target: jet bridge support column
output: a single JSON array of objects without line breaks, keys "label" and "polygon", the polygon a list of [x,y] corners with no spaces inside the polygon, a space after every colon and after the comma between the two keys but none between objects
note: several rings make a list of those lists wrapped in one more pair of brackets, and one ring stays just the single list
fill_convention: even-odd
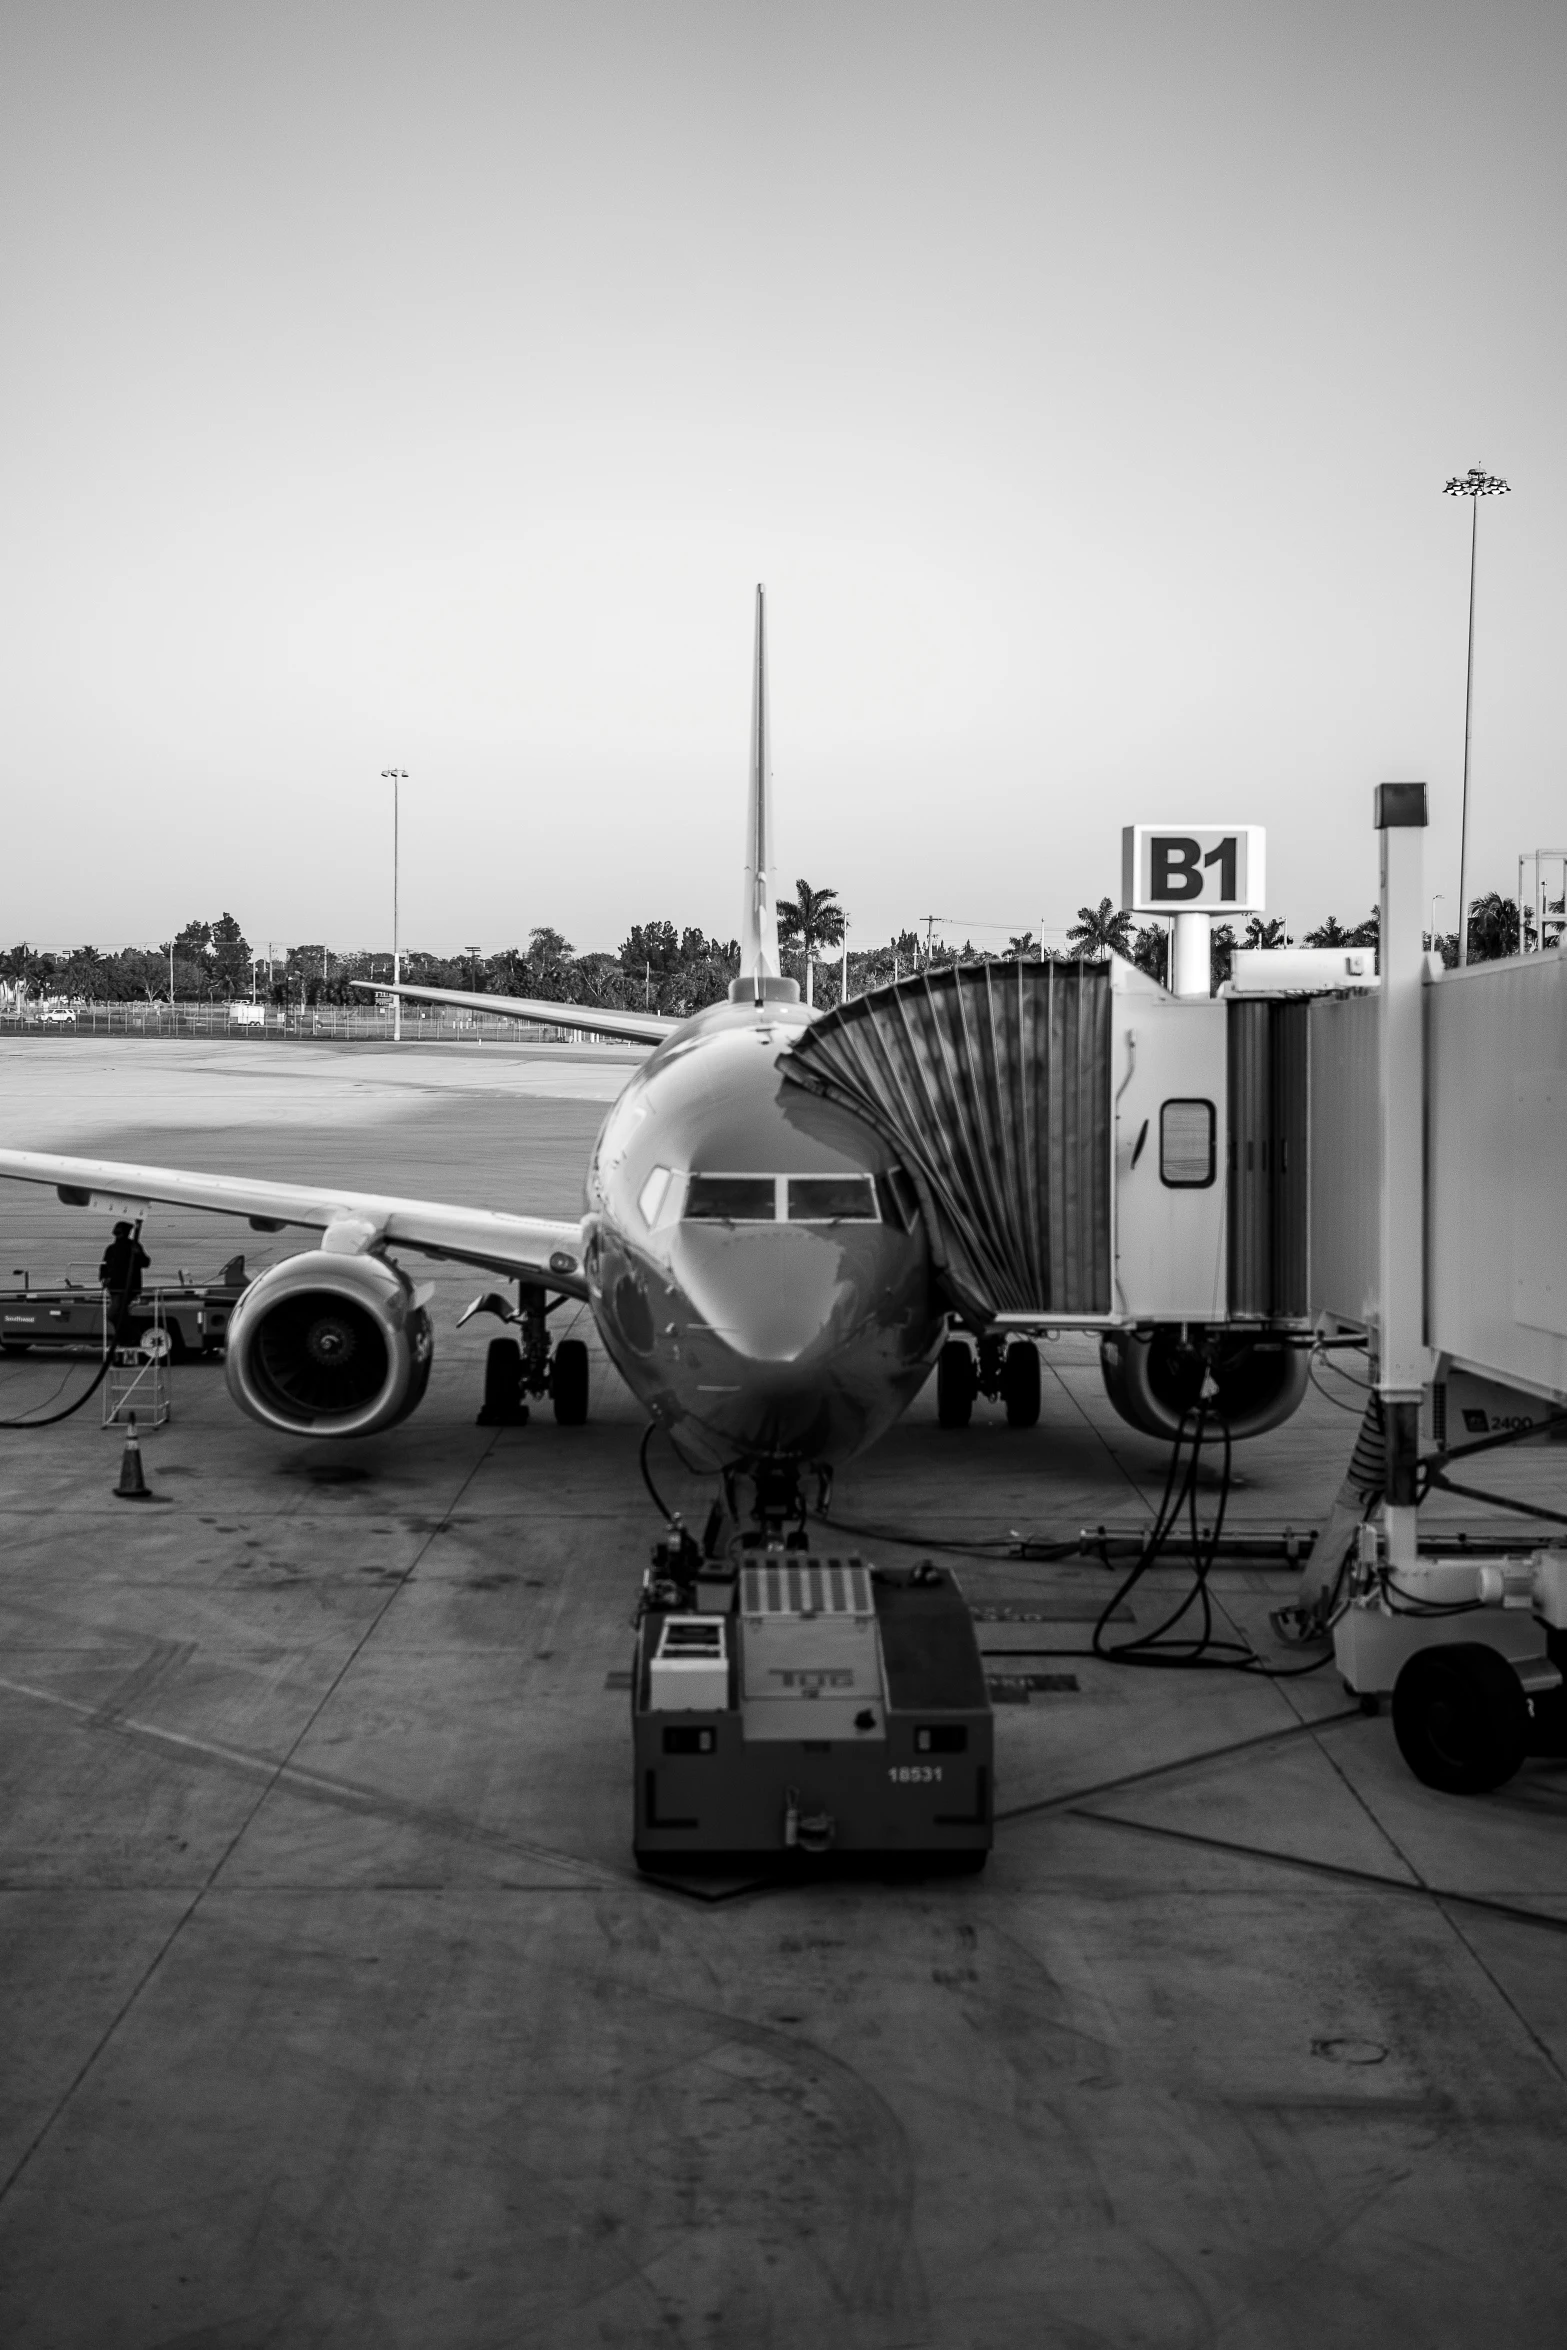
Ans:
[{"label": "jet bridge support column", "polygon": [[1416,1554],[1416,1500],[1420,1403],[1426,1372],[1424,1313],[1423,897],[1423,831],[1427,822],[1425,783],[1383,783],[1377,787],[1375,820],[1380,836],[1380,954],[1379,1089],[1380,1098],[1379,1301],[1377,1384],[1386,1432],[1385,1529],[1389,1565],[1412,1565]]}]

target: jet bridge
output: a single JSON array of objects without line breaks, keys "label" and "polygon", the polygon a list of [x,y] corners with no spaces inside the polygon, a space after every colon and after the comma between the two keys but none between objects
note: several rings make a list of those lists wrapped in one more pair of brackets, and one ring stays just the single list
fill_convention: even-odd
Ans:
[{"label": "jet bridge", "polygon": [[1154,1435],[1172,1435],[1211,1371],[1235,1434],[1254,1434],[1292,1411],[1304,1389],[1304,1357],[1287,1340],[1309,1329],[1304,1263],[1305,1031],[1277,1005],[1177,999],[1119,957],[1105,962],[996,962],[929,972],[854,1000],[815,1022],[781,1060],[784,1077],[849,1109],[894,1148],[917,1196],[939,1281],[957,1322],[976,1342],[981,1384],[1009,1338],[1060,1326],[1099,1329],[1107,1388],[1122,1415]]},{"label": "jet bridge", "polygon": [[896,1149],[919,1198],[939,1276],[955,1310],[978,1328],[999,1321],[1107,1321],[1113,1314],[1111,966],[1018,961],[929,972],[852,1000],[810,1027],[781,1061],[784,1077],[854,1112]]}]

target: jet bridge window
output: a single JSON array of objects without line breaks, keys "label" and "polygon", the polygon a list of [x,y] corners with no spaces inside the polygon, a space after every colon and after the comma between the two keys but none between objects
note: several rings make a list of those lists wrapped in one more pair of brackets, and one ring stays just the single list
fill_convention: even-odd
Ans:
[{"label": "jet bridge window", "polygon": [[777,1180],[769,1175],[712,1175],[693,1173],[689,1178],[683,1216],[689,1221],[749,1222],[777,1220]]},{"label": "jet bridge window", "polygon": [[790,1222],[878,1221],[873,1179],[868,1175],[790,1177],[787,1182],[787,1215]]},{"label": "jet bridge window", "polygon": [[1160,1173],[1162,1184],[1172,1188],[1206,1188],[1214,1183],[1216,1172],[1216,1116],[1214,1102],[1200,1098],[1171,1098],[1162,1103],[1160,1118]]}]

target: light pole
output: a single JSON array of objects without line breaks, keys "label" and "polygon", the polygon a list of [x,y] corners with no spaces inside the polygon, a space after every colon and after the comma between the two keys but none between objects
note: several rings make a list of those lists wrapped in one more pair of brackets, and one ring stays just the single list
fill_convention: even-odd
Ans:
[{"label": "light pole", "polygon": [[[382,778],[393,781],[394,819],[393,834],[393,987],[400,985],[399,888],[399,794],[401,781],[406,780],[409,772],[390,767],[381,771]],[[393,1042],[401,1042],[401,997],[393,994]]]},{"label": "light pole", "polygon": [[1445,893],[1433,893],[1431,900],[1430,943],[1433,948],[1437,947],[1438,936],[1435,913],[1435,907],[1438,902],[1445,902]]},{"label": "light pole", "polygon": [[1461,814],[1458,947],[1460,967],[1468,961],[1467,890],[1467,842],[1474,636],[1474,620],[1478,503],[1481,497],[1510,492],[1506,481],[1489,475],[1480,467],[1472,467],[1466,476],[1450,478],[1443,494],[1470,496],[1472,509],[1471,553],[1466,680],[1465,733]]}]

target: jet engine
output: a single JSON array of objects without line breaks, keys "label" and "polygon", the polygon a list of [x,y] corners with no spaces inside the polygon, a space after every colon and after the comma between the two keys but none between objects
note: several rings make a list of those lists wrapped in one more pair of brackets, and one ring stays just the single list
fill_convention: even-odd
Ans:
[{"label": "jet engine", "polygon": [[1308,1375],[1307,1353],[1276,1337],[1231,1329],[1157,1324],[1149,1330],[1108,1332],[1101,1340],[1101,1371],[1109,1398],[1123,1419],[1146,1434],[1172,1442],[1200,1399],[1205,1378],[1210,1372],[1218,1393],[1210,1398],[1209,1408],[1235,1438],[1255,1436],[1282,1424],[1296,1409],[1304,1396]]},{"label": "jet engine", "polygon": [[258,1277],[245,1291],[228,1324],[226,1372],[230,1392],[244,1411],[271,1428],[320,1436],[362,1436],[390,1427],[412,1412],[427,1388],[433,1354],[432,1329],[420,1295],[399,1267],[373,1255],[318,1251],[297,1254]]}]

